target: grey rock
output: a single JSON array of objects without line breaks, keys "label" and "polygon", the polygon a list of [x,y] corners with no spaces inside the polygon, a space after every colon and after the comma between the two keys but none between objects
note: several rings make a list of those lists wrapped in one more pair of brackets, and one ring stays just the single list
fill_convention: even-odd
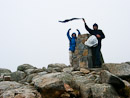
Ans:
[{"label": "grey rock", "polygon": [[3,81],[3,77],[1,75],[0,78],[0,82]]},{"label": "grey rock", "polygon": [[63,68],[68,67],[64,64],[57,63],[53,64],[50,64],[47,66],[53,68],[58,67]]},{"label": "grey rock", "polygon": [[22,86],[23,85],[14,81],[3,81],[1,82],[0,83],[0,91],[4,92],[5,90],[9,90],[18,88]]},{"label": "grey rock", "polygon": [[75,69],[72,67],[66,67],[68,68],[64,68],[63,71],[64,72],[70,73]]},{"label": "grey rock", "polygon": [[17,81],[19,81],[25,78],[26,74],[24,72],[20,71],[16,71],[16,72],[11,73],[11,80],[19,82]]},{"label": "grey rock", "polygon": [[130,61],[126,62],[126,63],[130,65]]},{"label": "grey rock", "polygon": [[2,68],[0,68],[0,76],[4,74],[10,74],[12,72],[8,69]]},{"label": "grey rock", "polygon": [[44,67],[42,67],[42,70],[44,71],[48,70]]},{"label": "grey rock", "polygon": [[101,73],[100,77],[101,75],[101,81],[102,83],[106,83],[110,84],[117,89],[120,89],[125,87],[125,85],[122,79],[109,72],[105,70],[102,70]]},{"label": "grey rock", "polygon": [[92,93],[91,88],[94,84],[95,83],[86,83],[88,84],[81,85],[80,90],[81,94],[81,98],[93,98],[93,97]]},{"label": "grey rock", "polygon": [[112,86],[108,84],[93,84],[95,85],[91,86],[91,89],[93,98],[121,98],[119,96]]},{"label": "grey rock", "polygon": [[83,50],[85,46],[83,43],[80,43],[78,46],[79,51],[80,50]]},{"label": "grey rock", "polygon": [[128,78],[129,77],[130,79],[130,65],[127,63],[123,63],[119,64],[115,63],[107,63],[109,64],[105,64],[104,63],[103,68],[109,71],[113,74],[118,76],[122,78]]},{"label": "grey rock", "polygon": [[64,64],[61,64],[58,63],[54,64],[49,64],[47,70],[47,72],[51,73],[52,72],[62,72],[63,68],[64,68],[68,67]]},{"label": "grey rock", "polygon": [[44,75],[48,73],[44,71],[45,72],[41,72],[37,74],[39,75]]},{"label": "grey rock", "polygon": [[24,71],[28,69],[36,69],[36,67],[31,66],[33,65],[27,64],[22,64],[24,65],[19,65],[17,69],[19,71]]},{"label": "grey rock", "polygon": [[50,67],[49,68],[48,67],[46,71],[49,73],[54,73],[58,72],[54,69]]},{"label": "grey rock", "polygon": [[115,90],[111,85],[107,84],[100,84],[90,83],[86,83],[88,84],[81,85],[80,89],[81,95],[82,98],[120,98],[116,91]]},{"label": "grey rock", "polygon": [[85,85],[86,84],[90,83],[94,83],[94,81],[85,76],[75,75],[73,77],[73,83],[71,84],[73,88],[74,87],[76,89],[78,89]]},{"label": "grey rock", "polygon": [[0,94],[0,98],[42,98],[40,94],[34,87],[27,85],[23,85],[19,83],[15,82],[9,82],[3,81],[5,82],[0,82],[0,92],[1,90]]},{"label": "grey rock", "polygon": [[43,72],[43,69],[28,69],[24,71],[26,72],[25,73],[28,75],[35,73]]},{"label": "grey rock", "polygon": [[77,75],[81,76],[85,76],[84,75],[82,72],[78,71],[73,71],[70,73],[74,76]]},{"label": "grey rock", "polygon": [[34,74],[31,74],[27,76],[25,76],[27,77],[19,82],[26,82],[31,83],[33,78],[34,77],[38,74],[36,73],[32,73]]},{"label": "grey rock", "polygon": [[71,84],[72,77],[73,76],[67,73],[63,73],[57,72],[59,73],[52,73],[44,75],[43,76],[39,75],[33,78],[32,82],[35,86],[36,87],[39,89],[45,98],[58,98],[60,94],[64,92],[65,91],[64,87],[64,83]]}]

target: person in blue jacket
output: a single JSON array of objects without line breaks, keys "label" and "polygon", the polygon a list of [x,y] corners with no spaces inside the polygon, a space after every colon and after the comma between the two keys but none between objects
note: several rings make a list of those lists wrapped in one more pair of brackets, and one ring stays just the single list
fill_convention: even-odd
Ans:
[{"label": "person in blue jacket", "polygon": [[101,53],[100,51],[101,49],[102,44],[101,46],[102,39],[106,38],[105,37],[104,33],[102,32],[103,31],[98,29],[98,25],[96,23],[93,25],[93,29],[90,29],[87,25],[85,21],[85,19],[83,19],[83,21],[85,25],[86,30],[92,35],[95,35],[97,37],[98,41],[98,45],[96,47],[92,47],[92,51],[93,63],[93,67],[97,68],[101,68],[101,57],[100,59],[101,55],[100,57]]},{"label": "person in blue jacket", "polygon": [[[73,54],[75,50],[76,45],[76,41],[77,37],[75,32],[71,34],[73,35],[70,36],[69,32],[70,33],[71,28],[70,28],[67,33],[67,36],[69,40],[70,45],[69,43],[69,56],[70,66],[73,66],[72,62],[73,60]],[[77,28],[78,34],[79,36],[81,34],[79,30]]]}]

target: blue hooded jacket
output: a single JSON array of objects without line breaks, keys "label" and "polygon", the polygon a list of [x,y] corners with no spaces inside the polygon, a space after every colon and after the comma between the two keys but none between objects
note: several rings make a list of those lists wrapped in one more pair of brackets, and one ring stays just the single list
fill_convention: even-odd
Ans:
[{"label": "blue hooded jacket", "polygon": [[[69,50],[73,52],[75,51],[76,43],[76,41],[77,37],[72,37],[74,36],[70,37],[69,31],[70,33],[70,28],[67,33],[67,37],[68,37],[70,43]],[[78,35],[80,35],[81,34],[79,30],[76,31],[78,31]],[[71,35],[75,34],[77,33],[74,33]]]}]

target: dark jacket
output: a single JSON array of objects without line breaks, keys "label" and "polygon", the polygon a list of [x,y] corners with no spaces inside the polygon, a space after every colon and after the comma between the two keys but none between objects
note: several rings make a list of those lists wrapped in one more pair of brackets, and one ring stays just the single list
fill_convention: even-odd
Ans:
[{"label": "dark jacket", "polygon": [[[69,48],[70,51],[74,52],[75,50],[76,45],[76,41],[77,37],[72,37],[74,36],[70,37],[69,31],[70,33],[70,30],[68,30],[67,35],[68,38],[70,43]],[[80,35],[80,31],[78,29],[77,32],[78,30],[78,35]],[[75,34],[74,32],[73,34]]]},{"label": "dark jacket", "polygon": [[85,22],[85,27],[88,32],[92,35],[95,35],[95,37],[98,33],[101,37],[102,38],[97,38],[98,40],[98,45],[101,46],[101,43],[102,39],[106,38],[105,37],[104,32],[103,34],[102,30],[93,30],[88,27],[86,23]]}]

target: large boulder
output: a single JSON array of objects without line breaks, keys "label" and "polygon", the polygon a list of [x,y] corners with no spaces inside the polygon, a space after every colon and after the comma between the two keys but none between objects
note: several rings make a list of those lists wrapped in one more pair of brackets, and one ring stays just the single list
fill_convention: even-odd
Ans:
[{"label": "large boulder", "polygon": [[39,77],[44,75],[48,73],[44,71],[45,72],[40,72],[27,75],[26,78],[25,78],[21,81],[19,82],[26,82],[31,83],[33,78],[38,75]]},{"label": "large boulder", "polygon": [[0,76],[7,75],[5,74],[10,74],[12,72],[8,69],[2,68],[0,68]]},{"label": "large boulder", "polygon": [[63,72],[71,73],[74,69],[73,67],[65,67],[67,68],[63,68]]},{"label": "large boulder", "polygon": [[120,98],[116,91],[115,90],[111,85],[107,84],[98,84],[92,83],[89,83],[85,84],[80,87],[81,97],[82,98]]},{"label": "large boulder", "polygon": [[31,66],[33,65],[27,64],[22,64],[24,65],[19,65],[17,68],[18,71],[24,71],[28,69],[36,69],[36,67]]},{"label": "large boulder", "polygon": [[32,74],[37,73],[43,72],[43,69],[29,69],[25,70],[25,73],[28,75]]},{"label": "large boulder", "polygon": [[109,72],[105,70],[102,70],[100,74],[101,80],[102,83],[106,83],[110,84],[115,87],[115,88],[120,89],[125,87],[125,85],[122,79]]},{"label": "large boulder", "polygon": [[94,84],[91,88],[91,90],[93,98],[120,98],[116,91],[115,90],[111,85],[107,84]]},{"label": "large boulder", "polygon": [[130,65],[130,61],[126,62],[126,63]]},{"label": "large boulder", "polygon": [[115,63],[108,63],[103,65],[103,69],[110,71],[111,73],[118,76],[122,78],[128,78],[129,77],[130,79],[130,65],[127,63],[123,63],[119,64]]},{"label": "large boulder", "polygon": [[24,85],[16,82],[9,82],[3,81],[5,82],[0,82],[0,98],[42,98],[39,92],[33,87],[28,85]]},{"label": "large boulder", "polygon": [[54,64],[49,64],[47,70],[48,71],[49,69],[49,73],[51,69],[52,72],[62,72],[63,68],[64,68],[68,67],[64,64],[61,64],[58,63]]},{"label": "large boulder", "polygon": [[43,96],[43,98],[59,98],[61,95],[62,94],[65,92],[64,83],[69,84],[73,83],[71,82],[72,80],[72,75],[67,73],[63,73],[57,72],[59,73],[53,73],[42,75],[35,76],[32,80],[32,82],[35,86],[35,87],[39,89],[39,90]]},{"label": "large boulder", "polygon": [[95,82],[91,79],[85,76],[75,75],[73,77],[73,83],[71,84],[72,86],[77,88],[78,89],[82,87],[84,85],[89,83],[93,83]]},{"label": "large boulder", "polygon": [[123,81],[125,85],[125,88],[118,90],[118,92],[120,95],[125,97],[126,98],[130,98],[130,83],[128,81],[124,80]]},{"label": "large boulder", "polygon": [[33,78],[33,77],[37,76],[37,73],[32,74],[28,75],[24,78],[24,79],[19,82],[25,83],[23,82],[26,82],[31,83]]},{"label": "large boulder", "polygon": [[91,88],[92,85],[93,87],[94,83],[86,83],[88,84],[84,84],[80,86],[80,88],[81,98],[93,98]]},{"label": "large boulder", "polygon": [[20,81],[26,77],[26,74],[22,71],[18,71],[11,73],[11,80],[19,82],[17,81]]},{"label": "large boulder", "polygon": [[6,90],[14,89],[18,88],[22,86],[23,85],[14,81],[3,81],[1,82],[0,83],[0,91],[2,92]]}]

